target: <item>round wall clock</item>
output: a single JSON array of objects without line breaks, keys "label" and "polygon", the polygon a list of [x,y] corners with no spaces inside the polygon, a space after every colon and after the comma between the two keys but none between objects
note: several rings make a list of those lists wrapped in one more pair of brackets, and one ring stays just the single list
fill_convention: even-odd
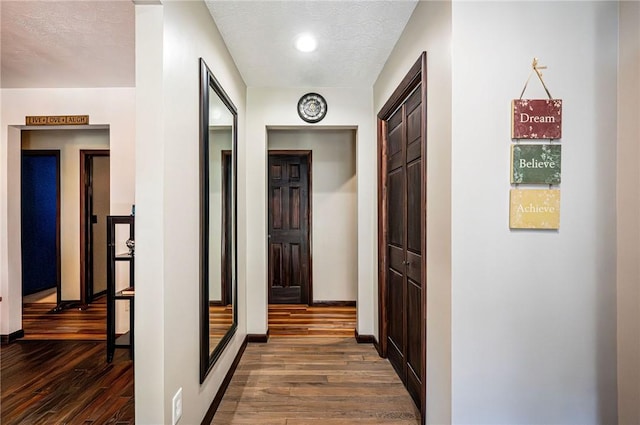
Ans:
[{"label": "round wall clock", "polygon": [[299,116],[305,121],[311,123],[316,123],[322,120],[325,116],[327,112],[327,104],[325,99],[320,95],[316,93],[307,93],[301,97],[298,103],[298,107],[297,107]]}]

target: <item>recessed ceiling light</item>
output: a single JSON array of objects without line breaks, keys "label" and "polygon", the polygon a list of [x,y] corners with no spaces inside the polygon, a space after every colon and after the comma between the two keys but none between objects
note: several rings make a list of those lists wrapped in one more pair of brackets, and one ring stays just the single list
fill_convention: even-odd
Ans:
[{"label": "recessed ceiling light", "polygon": [[315,50],[317,46],[317,41],[312,35],[308,34],[302,34],[297,37],[296,42],[296,47],[299,51],[304,52],[311,52]]}]

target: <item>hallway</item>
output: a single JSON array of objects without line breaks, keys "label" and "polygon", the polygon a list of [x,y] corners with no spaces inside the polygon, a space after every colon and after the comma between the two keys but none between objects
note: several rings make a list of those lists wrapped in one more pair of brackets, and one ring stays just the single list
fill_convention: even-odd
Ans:
[{"label": "hallway", "polygon": [[301,338],[277,337],[264,344],[253,343],[248,345],[211,424],[220,425],[234,424],[269,425],[300,425],[377,424],[418,425],[420,415],[403,385],[387,360],[380,358],[371,344],[357,344],[353,338]]},{"label": "hallway", "polygon": [[[80,151],[109,149],[109,215],[135,215],[135,233],[115,235],[118,246],[134,241],[135,309],[118,308],[135,319],[135,363],[126,372],[134,385],[118,401],[126,411],[115,420],[167,425],[181,409],[180,425],[219,423],[304,423],[545,424],[640,424],[640,73],[640,1],[515,1],[341,0],[46,1],[0,0],[1,31],[0,129],[0,341],[18,341],[2,347],[2,416],[41,402],[38,423],[69,416],[57,406],[73,408],[72,390],[95,396],[100,391],[49,381],[47,346],[71,347],[92,357],[70,373],[71,378],[105,367],[104,319],[85,320],[84,312],[64,310],[83,331],[66,328],[47,306],[23,307],[23,265],[38,264],[23,260],[22,150],[33,142],[32,150],[60,150],[60,189],[56,302],[81,300],[89,292],[86,235],[95,214],[87,215]],[[273,286],[307,295],[305,305],[358,306],[355,319],[338,312],[305,325],[297,322],[313,310],[277,313],[289,320],[268,317]],[[421,420],[402,402],[395,383],[383,381],[394,366],[420,399]],[[270,151],[310,151],[309,180],[295,163],[269,165]],[[513,106],[527,100],[560,101],[564,110],[526,117]],[[301,241],[268,242],[272,229],[311,229]],[[551,123],[561,132],[514,134],[514,123]],[[554,229],[512,228],[512,220],[525,214],[535,228],[553,208]],[[555,175],[554,184],[526,183],[518,177],[523,168]],[[232,302],[232,323],[208,316],[208,306]],[[13,389],[23,384],[15,366],[37,375],[19,402]],[[513,155],[528,150],[544,154],[548,167]],[[293,178],[311,182],[307,204]],[[218,351],[214,347],[222,321],[229,330]],[[394,364],[379,358],[371,345],[356,342],[373,341]],[[420,90],[401,90],[400,84],[420,81]],[[240,364],[226,398],[217,390],[229,383]],[[34,329],[43,317],[56,329]],[[36,423],[19,416],[1,423]],[[93,410],[87,420],[105,423]],[[269,209],[283,220],[274,227]],[[106,393],[88,411],[105,404]],[[413,96],[416,102],[393,108]],[[101,141],[87,140],[96,131]],[[117,350],[127,363],[128,351]]]}]

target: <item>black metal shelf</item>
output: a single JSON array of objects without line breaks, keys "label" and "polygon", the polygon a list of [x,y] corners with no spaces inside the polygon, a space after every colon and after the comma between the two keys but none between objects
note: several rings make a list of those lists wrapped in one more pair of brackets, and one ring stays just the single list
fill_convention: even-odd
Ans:
[{"label": "black metal shelf", "polygon": [[[134,227],[134,216],[107,216],[107,265],[107,362],[111,362],[116,348],[128,348],[130,352],[130,358],[133,359],[134,355],[134,328],[135,294],[123,294],[121,290],[116,292],[116,262],[129,262],[129,287],[134,288],[134,255],[127,253],[116,254],[116,245],[115,241],[116,233],[116,226],[119,224],[129,226],[129,238],[133,240],[135,232]],[[123,301],[129,303],[129,320],[130,330],[124,334],[117,336],[115,332],[115,325],[116,315],[115,313],[116,301]]]}]

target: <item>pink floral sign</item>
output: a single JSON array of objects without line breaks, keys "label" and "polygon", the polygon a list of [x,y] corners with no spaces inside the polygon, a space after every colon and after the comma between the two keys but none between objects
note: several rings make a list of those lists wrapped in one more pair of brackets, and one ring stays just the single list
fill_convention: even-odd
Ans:
[{"label": "pink floral sign", "polygon": [[512,139],[560,139],[562,132],[562,99],[517,99],[512,101]]}]

